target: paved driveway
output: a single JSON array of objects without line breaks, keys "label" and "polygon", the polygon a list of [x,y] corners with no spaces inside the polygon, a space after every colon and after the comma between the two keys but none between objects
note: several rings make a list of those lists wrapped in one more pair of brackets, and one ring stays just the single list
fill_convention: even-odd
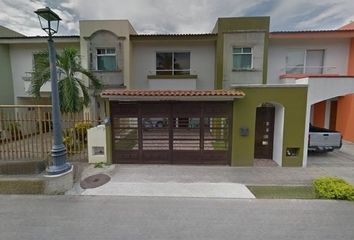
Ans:
[{"label": "paved driveway", "polygon": [[313,153],[309,154],[308,159],[308,167],[354,167],[354,143],[348,142],[343,142],[343,147],[339,150],[335,150],[334,152],[326,153]]}]

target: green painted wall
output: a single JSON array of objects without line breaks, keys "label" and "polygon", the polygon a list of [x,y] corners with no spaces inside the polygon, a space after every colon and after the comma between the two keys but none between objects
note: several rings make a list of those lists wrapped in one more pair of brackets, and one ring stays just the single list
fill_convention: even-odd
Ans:
[{"label": "green painted wall", "polygon": [[10,57],[9,50],[9,45],[4,44],[0,44],[0,97],[0,104],[14,104],[14,94],[12,76]]},{"label": "green painted wall", "polygon": [[[278,103],[284,107],[284,123],[282,159],[283,159],[283,166],[302,166],[303,156],[304,134],[306,111],[307,91],[307,87],[262,87],[242,88],[243,87],[237,89],[244,91],[246,95],[243,99],[237,99],[234,101],[233,116],[232,158],[231,163],[232,166],[253,166],[254,154],[256,108],[265,102],[272,103]],[[298,155],[293,157],[286,156],[286,148],[290,147],[300,148],[299,149]],[[240,127],[245,127],[249,128],[249,136],[240,136],[239,131]]]},{"label": "green painted wall", "polygon": [[106,135],[107,157],[107,161],[108,163],[112,163],[113,146],[112,145],[112,130],[113,132],[112,126],[113,116],[111,116],[110,103],[108,99],[104,99],[105,107],[105,113],[107,117],[110,117],[110,124],[106,125]]},{"label": "green painted wall", "polygon": [[237,18],[219,18],[216,24],[215,29],[217,29],[218,33],[216,48],[216,54],[215,89],[222,89],[223,77],[223,62],[224,58],[223,54],[224,42],[224,38],[223,33],[230,32],[246,30],[260,30],[266,32],[265,37],[264,43],[265,43],[264,49],[263,64],[263,83],[267,83],[267,75],[268,53],[269,33],[269,29],[270,17],[241,17]]}]

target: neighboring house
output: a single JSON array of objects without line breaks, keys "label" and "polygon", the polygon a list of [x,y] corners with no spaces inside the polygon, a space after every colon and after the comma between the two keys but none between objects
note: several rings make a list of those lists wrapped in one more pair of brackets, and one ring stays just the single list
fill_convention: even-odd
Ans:
[{"label": "neighboring house", "polygon": [[[80,21],[80,36],[55,37],[57,50],[70,44],[79,47],[83,66],[93,71],[104,84],[103,91],[92,97],[92,102],[87,111],[102,119],[109,115],[107,142],[112,163],[217,164],[248,166],[273,163],[280,166],[307,166],[307,141],[309,122],[321,126],[328,126],[343,131],[344,139],[353,140],[350,134],[354,134],[352,98],[349,94],[354,92],[353,76],[354,54],[354,31],[350,25],[338,30],[295,32],[269,32],[269,17],[243,17],[239,18],[219,18],[213,30],[204,34],[137,34],[128,20],[90,20]],[[45,38],[16,36],[11,38],[0,38],[0,43],[7,46],[0,49],[6,53],[9,68],[3,69],[12,72],[7,78],[8,88],[13,88],[13,104],[27,104],[30,96],[26,95],[24,78],[26,72],[30,71],[36,50],[46,46]],[[335,107],[334,101],[338,101],[336,117],[332,117]]]},{"label": "neighboring house", "polygon": [[[13,104],[20,105],[43,104],[50,104],[49,96],[51,91],[49,82],[44,85],[41,90],[41,95],[44,98],[37,99],[30,95],[28,91],[30,87],[31,75],[34,69],[34,63],[40,52],[48,48],[47,37],[31,36],[25,36],[7,29],[4,33],[1,30],[6,28],[0,26],[0,50],[4,54],[0,54],[1,79],[1,93],[0,104]],[[62,48],[71,47],[79,48],[79,36],[55,36],[54,39],[56,48],[59,53]]]},{"label": "neighboring house", "polygon": [[308,102],[308,121],[314,125],[340,131],[343,135],[343,139],[350,141],[354,141],[354,95],[350,94],[354,92],[354,23],[350,23],[336,30],[301,31],[287,32],[273,32],[270,37],[269,56],[269,64],[268,79],[274,83],[303,83],[309,85]]}]

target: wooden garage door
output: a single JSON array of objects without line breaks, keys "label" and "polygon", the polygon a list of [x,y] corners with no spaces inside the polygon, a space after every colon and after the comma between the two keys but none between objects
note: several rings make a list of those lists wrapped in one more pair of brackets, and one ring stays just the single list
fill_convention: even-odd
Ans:
[{"label": "wooden garage door", "polygon": [[113,163],[170,164],[215,164],[224,165],[229,164],[231,147],[230,145],[232,112],[232,102],[141,102],[137,103],[117,102],[111,102],[112,125]]}]

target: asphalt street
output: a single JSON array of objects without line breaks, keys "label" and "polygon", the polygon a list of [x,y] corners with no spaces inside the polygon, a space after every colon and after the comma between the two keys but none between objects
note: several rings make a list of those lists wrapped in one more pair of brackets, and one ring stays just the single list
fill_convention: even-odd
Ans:
[{"label": "asphalt street", "polygon": [[343,201],[315,200],[274,200],[240,199],[177,198],[93,196],[38,196],[16,195],[0,195],[0,240],[42,240],[71,239],[80,240],[101,239],[105,240],[114,239],[134,240],[145,239],[219,239],[245,239],[249,240],[256,239],[268,240],[307,239],[330,240],[339,239],[354,240],[354,203]]}]

